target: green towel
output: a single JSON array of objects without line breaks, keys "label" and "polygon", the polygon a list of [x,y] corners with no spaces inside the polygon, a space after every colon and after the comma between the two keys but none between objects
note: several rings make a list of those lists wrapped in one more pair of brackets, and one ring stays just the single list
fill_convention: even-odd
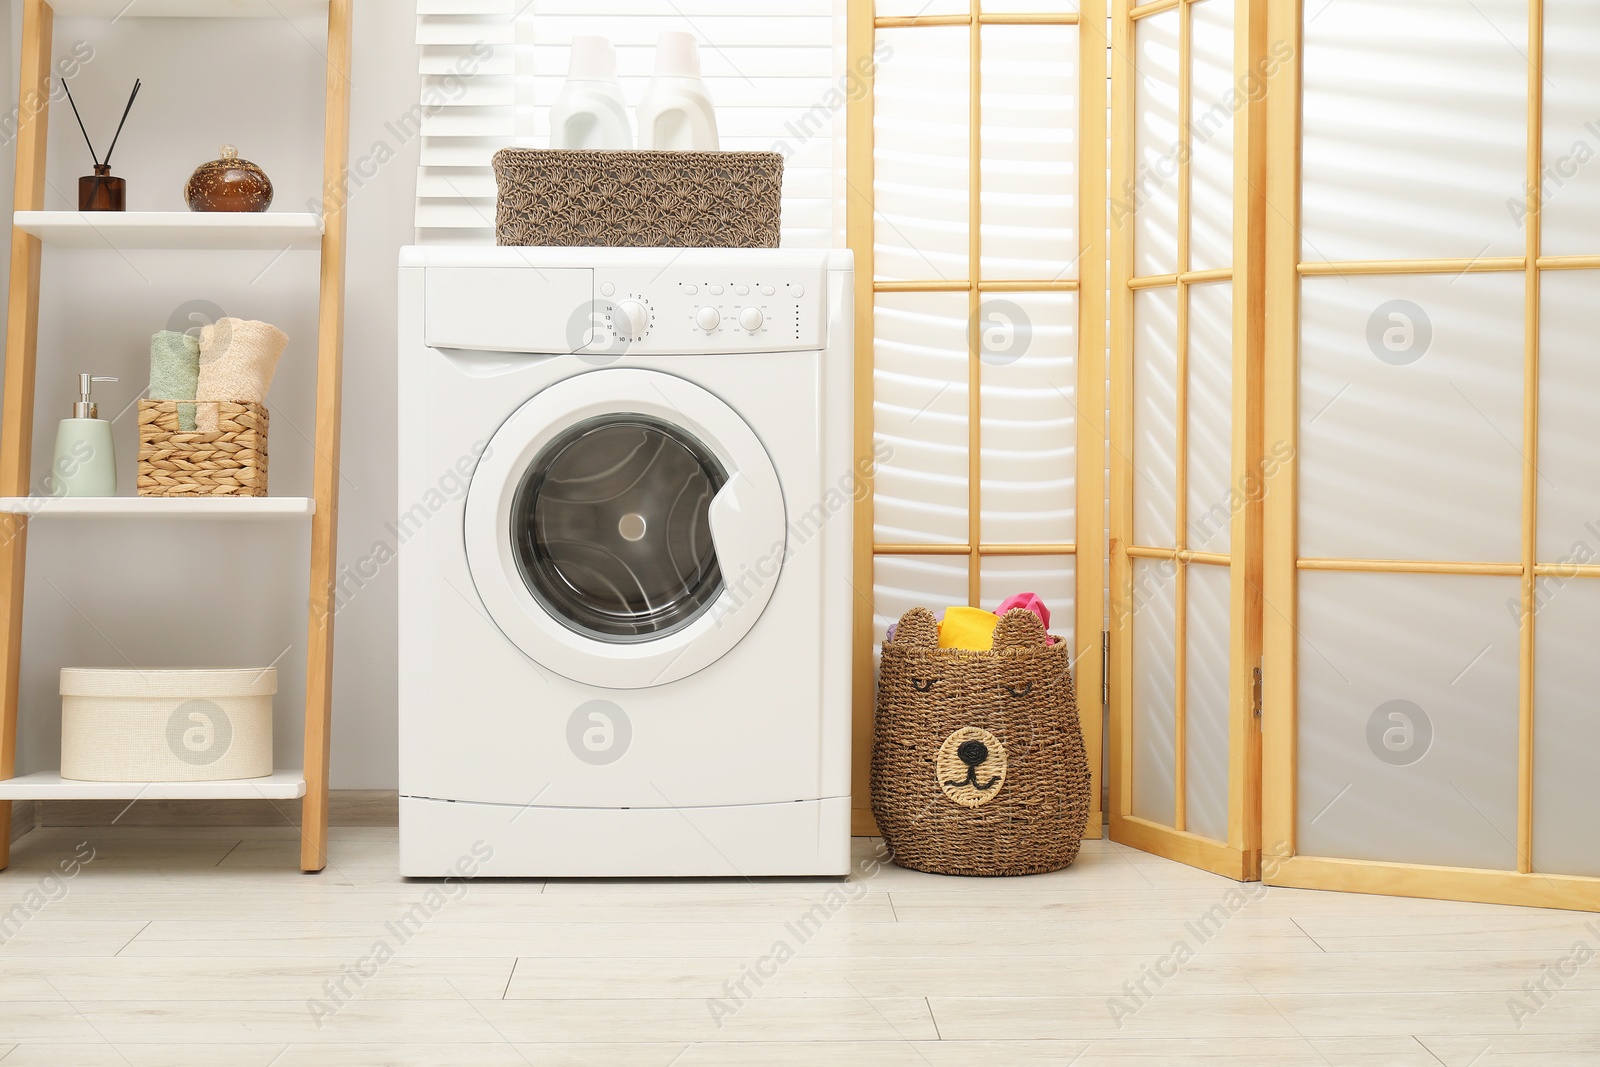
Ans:
[{"label": "green towel", "polygon": [[[198,339],[186,333],[162,330],[153,336],[151,342],[151,368],[149,398],[153,400],[195,400],[198,389],[200,350]],[[192,431],[196,430],[196,415],[194,405],[180,405],[178,411],[180,431]]]}]

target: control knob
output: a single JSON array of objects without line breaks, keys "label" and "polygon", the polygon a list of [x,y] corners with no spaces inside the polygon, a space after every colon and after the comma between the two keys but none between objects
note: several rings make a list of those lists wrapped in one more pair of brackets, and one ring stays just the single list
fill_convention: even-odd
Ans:
[{"label": "control knob", "polygon": [[618,325],[625,336],[635,339],[642,337],[648,332],[650,321],[650,309],[638,300],[624,300],[617,305]]},{"label": "control knob", "polygon": [[765,320],[761,309],[754,307],[746,307],[740,314],[739,319],[740,325],[747,331],[752,333],[760,330]]}]

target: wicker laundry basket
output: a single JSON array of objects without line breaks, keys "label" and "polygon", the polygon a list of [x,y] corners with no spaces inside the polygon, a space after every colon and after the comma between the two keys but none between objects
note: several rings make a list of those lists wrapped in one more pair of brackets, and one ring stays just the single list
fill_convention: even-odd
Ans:
[{"label": "wicker laundry basket", "polygon": [[[138,405],[139,444],[137,490],[139,496],[228,496],[265,497],[268,491],[268,411],[261,404],[208,401],[141,401]],[[180,428],[180,408],[195,408],[217,408],[216,431],[184,430]]]},{"label": "wicker laundry basket", "polygon": [[1006,613],[996,629],[993,651],[939,649],[937,620],[926,608],[916,608],[899,620],[893,639],[883,644],[877,696],[871,783],[873,812],[897,864],[932,873],[986,876],[1046,873],[1069,866],[1078,855],[1092,801],[1090,772],[1075,704],[1068,647],[1059,640],[1051,646],[1036,614],[1019,608]]},{"label": "wicker laundry basket", "polygon": [[498,185],[496,243],[503,246],[716,247],[773,248],[779,247],[783,156],[769,152],[610,151],[504,148],[493,159]]},{"label": "wicker laundry basket", "polygon": [[210,670],[62,669],[59,676],[62,705],[61,776],[71,780],[126,782],[212,781],[265,777],[273,772],[273,700],[278,688],[275,668],[214,669]]}]

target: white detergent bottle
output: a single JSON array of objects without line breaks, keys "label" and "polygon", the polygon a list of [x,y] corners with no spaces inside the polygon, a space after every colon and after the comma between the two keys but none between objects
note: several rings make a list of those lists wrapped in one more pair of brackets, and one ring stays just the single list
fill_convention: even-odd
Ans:
[{"label": "white detergent bottle", "polygon": [[616,58],[612,43],[605,37],[580,35],[573,37],[567,81],[551,112],[551,148],[561,149],[624,150],[634,147],[624,99],[617,77]]},{"label": "white detergent bottle", "polygon": [[697,40],[691,33],[665,32],[658,37],[654,73],[637,113],[640,149],[714,151],[720,147],[714,108],[702,79]]}]

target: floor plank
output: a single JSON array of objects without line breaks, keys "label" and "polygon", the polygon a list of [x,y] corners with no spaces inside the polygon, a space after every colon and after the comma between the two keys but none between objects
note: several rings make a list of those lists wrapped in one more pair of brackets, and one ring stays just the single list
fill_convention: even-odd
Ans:
[{"label": "floor plank", "polygon": [[[309,877],[295,870],[293,827],[110,827],[44,828],[22,838],[0,889],[0,1066],[370,1065],[747,1067],[754,1065],[1181,1067],[1573,1067],[1600,1064],[1600,963],[1562,964],[1579,943],[1600,959],[1600,920],[1558,911],[1243,886],[1105,841],[1091,841],[1069,870],[1023,879],[955,879],[874,863],[882,842],[861,838],[850,879],[489,880],[453,885],[398,877],[394,827],[333,827],[328,871]],[[1562,980],[1531,1000],[1528,988],[1556,968]]]}]

